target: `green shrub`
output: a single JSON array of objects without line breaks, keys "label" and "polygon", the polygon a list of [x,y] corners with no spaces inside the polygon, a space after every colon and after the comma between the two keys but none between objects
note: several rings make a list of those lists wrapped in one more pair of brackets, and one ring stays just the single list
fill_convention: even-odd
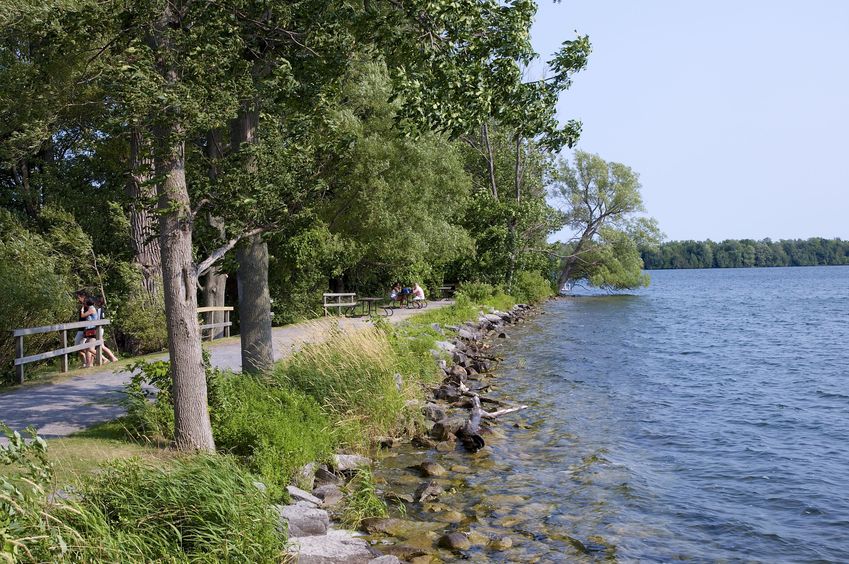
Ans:
[{"label": "green shrub", "polygon": [[470,300],[475,303],[482,303],[488,298],[494,295],[496,291],[495,287],[487,283],[481,282],[463,282],[457,285],[456,293],[464,295]]},{"label": "green shrub", "polygon": [[123,335],[124,349],[133,354],[144,354],[164,350],[167,346],[167,330],[165,316],[164,298],[161,292],[156,296],[152,297],[141,291],[136,291],[127,298],[119,307],[115,317],[115,327]]},{"label": "green shrub", "polygon": [[121,401],[127,412],[121,421],[131,438],[152,441],[174,439],[174,407],[172,395],[172,379],[169,361],[156,361],[152,362],[140,361],[127,366],[132,375],[130,381],[124,386],[125,396]]},{"label": "green shrub", "polygon": [[[35,327],[77,320],[75,313],[76,307],[72,297],[75,280],[68,267],[54,251],[49,241],[42,236],[27,230],[8,210],[0,209],[0,294],[3,298],[3,329]],[[15,354],[15,340],[6,329],[0,332],[0,381],[10,378],[13,372],[13,361]],[[59,333],[47,333],[25,337],[26,352],[32,354],[60,347]]]},{"label": "green shrub", "polygon": [[252,472],[257,473],[275,496],[279,496],[300,467],[308,462],[329,459],[337,441],[329,420],[315,400],[298,391],[283,388],[271,382],[265,382],[252,376],[223,374],[216,379],[211,387],[211,414],[214,436],[218,449],[238,456]]},{"label": "green shrub", "polygon": [[520,271],[516,273],[511,293],[519,303],[535,304],[543,301],[553,295],[552,284],[540,274],[536,272]]}]

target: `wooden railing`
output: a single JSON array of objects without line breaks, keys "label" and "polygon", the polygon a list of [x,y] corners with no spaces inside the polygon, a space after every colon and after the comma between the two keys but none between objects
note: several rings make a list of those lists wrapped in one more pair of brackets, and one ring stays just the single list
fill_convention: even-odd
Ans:
[{"label": "wooden railing", "polygon": [[324,316],[330,315],[329,308],[336,308],[337,312],[336,313],[340,315],[346,311],[352,311],[359,303],[356,297],[356,293],[323,293],[323,306]]},{"label": "wooden railing", "polygon": [[219,312],[224,312],[224,321],[217,323],[205,323],[208,319],[204,314],[204,323],[200,326],[202,337],[205,330],[210,330],[208,334],[208,339],[211,340],[222,337],[221,332],[214,330],[219,328],[223,328],[223,337],[226,338],[230,336],[230,328],[233,324],[230,320],[230,313],[235,309],[231,306],[219,306],[215,307],[201,307],[196,310],[200,314],[212,313],[214,318],[214,313]]},{"label": "wooden railing", "polygon": [[[14,365],[18,384],[24,382],[24,364],[50,359],[62,355],[62,372],[68,372],[68,355],[75,352],[95,348],[97,363],[102,364],[102,348],[105,340],[99,339],[82,343],[68,347],[68,330],[82,330],[86,328],[109,325],[110,321],[106,319],[94,321],[83,321],[32,328],[15,329],[11,332],[16,341]],[[62,332],[62,348],[43,353],[25,356],[24,336],[51,332]]]}]

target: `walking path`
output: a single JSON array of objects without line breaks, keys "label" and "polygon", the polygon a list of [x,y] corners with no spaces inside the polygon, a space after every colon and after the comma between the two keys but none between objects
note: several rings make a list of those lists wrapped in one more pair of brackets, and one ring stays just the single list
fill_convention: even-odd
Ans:
[{"label": "walking path", "polygon": [[[124,411],[119,402],[123,394],[123,388],[130,378],[130,372],[125,369],[116,372],[108,366],[90,369],[61,382],[22,387],[0,394],[0,420],[16,431],[31,425],[37,429],[40,436],[47,438],[67,436],[98,423],[112,420],[123,415]],[[285,357],[305,343],[322,342],[328,333],[328,324],[337,318],[328,318],[329,321],[315,320],[273,329],[274,360]],[[241,370],[241,354],[239,338],[234,338],[204,344],[209,348],[212,365],[221,369]],[[394,324],[404,320],[415,314],[449,305],[451,301],[431,302],[427,310],[396,309],[393,316],[386,319]],[[338,325],[344,331],[356,330],[372,324],[368,318],[338,318]],[[168,354],[151,358],[151,360],[167,359]],[[2,436],[0,443],[6,443],[6,439]]]}]

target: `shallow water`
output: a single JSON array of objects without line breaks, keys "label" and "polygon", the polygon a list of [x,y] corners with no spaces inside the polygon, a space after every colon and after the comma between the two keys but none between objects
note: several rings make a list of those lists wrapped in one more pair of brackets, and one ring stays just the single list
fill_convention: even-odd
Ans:
[{"label": "shallow water", "polygon": [[[473,457],[459,451],[443,455],[397,451],[398,459],[385,461],[382,473],[391,483],[401,475],[412,483],[407,467],[426,456],[445,465],[466,465],[472,472],[451,472],[444,503],[465,515],[463,522],[444,526],[489,537],[509,536],[513,546],[505,550],[479,545],[461,554],[464,559],[506,561],[588,561],[610,559],[625,561],[849,561],[849,361],[849,267],[678,271],[652,271],[652,287],[629,296],[579,296],[549,303],[545,314],[513,330],[500,352],[505,357],[491,395],[530,405],[528,410],[504,418],[498,428],[504,438],[490,437],[486,449]],[[446,508],[437,506],[431,511],[412,510],[410,518],[438,520]],[[445,561],[461,558],[442,552]]]}]

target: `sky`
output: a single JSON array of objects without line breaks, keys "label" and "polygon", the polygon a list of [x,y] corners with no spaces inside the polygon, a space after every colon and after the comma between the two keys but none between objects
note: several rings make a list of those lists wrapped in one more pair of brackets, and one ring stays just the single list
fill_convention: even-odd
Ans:
[{"label": "sky", "polygon": [[565,0],[559,3],[539,0],[540,8],[532,32],[532,42],[544,61],[565,40],[587,33],[594,47],[586,70],[576,75],[571,89],[563,94],[557,112],[561,121],[575,118],[583,122],[583,132],[577,148],[626,165],[639,172],[647,213],[657,219],[668,240],[748,238],[794,239],[819,236],[849,238],[849,1],[839,0],[699,0]]}]

